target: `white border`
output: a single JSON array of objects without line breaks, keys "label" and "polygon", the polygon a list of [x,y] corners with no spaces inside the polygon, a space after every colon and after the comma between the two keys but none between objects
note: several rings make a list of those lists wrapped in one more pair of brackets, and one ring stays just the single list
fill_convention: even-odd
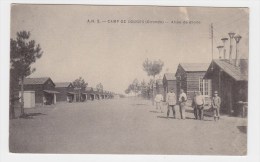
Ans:
[{"label": "white border", "polygon": [[[260,97],[259,93],[260,89],[260,75],[259,71],[260,67],[259,58],[260,53],[259,49],[260,35],[259,31],[260,27],[259,23],[260,13],[259,15],[260,7],[260,1],[254,0],[196,0],[198,1],[190,0],[175,0],[177,1],[155,0],[151,1],[145,0],[123,1],[118,1],[92,0],[88,1],[78,0],[70,1],[72,0],[4,0],[0,2],[0,14],[1,12],[0,23],[0,51],[1,49],[0,58],[0,104],[0,135],[1,139],[0,144],[1,157],[0,161],[6,162],[13,161],[25,162],[32,161],[45,162],[50,160],[73,161],[108,161],[112,160],[117,162],[128,161],[189,161],[209,162],[230,161],[242,162],[246,161],[251,162],[256,161],[260,161],[260,130],[259,124],[260,122],[260,108],[259,101]],[[149,5],[172,6],[196,6],[229,7],[250,7],[250,19],[249,40],[250,44],[249,49],[250,58],[249,75],[249,97],[248,138],[248,155],[244,157],[236,156],[186,156],[164,155],[81,155],[69,154],[65,155],[60,154],[56,155],[52,154],[11,154],[8,150],[8,133],[9,121],[8,117],[9,101],[8,97],[9,81],[9,53],[10,31],[10,3],[21,3],[54,4],[85,4],[108,5]]]}]

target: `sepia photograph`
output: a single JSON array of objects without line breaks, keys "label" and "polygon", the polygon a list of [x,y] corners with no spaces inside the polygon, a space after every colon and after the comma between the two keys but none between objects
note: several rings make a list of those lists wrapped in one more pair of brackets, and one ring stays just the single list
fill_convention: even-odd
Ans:
[{"label": "sepia photograph", "polygon": [[9,134],[9,153],[66,154],[98,154],[163,155],[209,155],[232,156],[248,156],[248,105],[249,25],[250,9],[246,7],[153,6],[143,5],[122,5],[36,4],[16,4],[11,4],[10,33]]}]

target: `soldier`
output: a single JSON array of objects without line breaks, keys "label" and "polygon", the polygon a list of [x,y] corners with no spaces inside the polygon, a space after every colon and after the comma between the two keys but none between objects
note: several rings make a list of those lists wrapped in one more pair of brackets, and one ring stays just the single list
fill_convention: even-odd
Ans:
[{"label": "soldier", "polygon": [[221,98],[218,96],[218,92],[216,90],[214,93],[214,97],[212,99],[212,105],[214,114],[214,118],[215,122],[217,118],[219,120],[220,117],[219,112],[221,102]]},{"label": "soldier", "polygon": [[199,91],[196,96],[195,99],[196,108],[197,112],[197,117],[201,120],[203,120],[204,116],[204,110],[205,100],[203,96],[202,96],[200,91]]},{"label": "soldier", "polygon": [[168,119],[170,112],[170,108],[172,108],[173,113],[173,117],[176,118],[175,113],[176,98],[176,96],[172,88],[168,94],[167,92],[166,101],[167,105],[168,103],[167,117]]},{"label": "soldier", "polygon": [[160,108],[162,114],[163,110],[162,112],[162,106],[163,96],[161,94],[157,94],[154,100],[156,103],[156,109],[159,109]]},{"label": "soldier", "polygon": [[192,106],[194,113],[193,111],[195,119],[197,120],[198,119],[197,114],[197,107],[195,101],[195,97],[196,99],[197,92],[194,91],[194,95],[192,99]]},{"label": "soldier", "polygon": [[187,99],[187,95],[185,94],[183,89],[180,90],[179,102],[180,104],[179,105],[180,109],[180,113],[181,119],[185,119],[184,120],[186,119],[185,115],[186,103]]}]

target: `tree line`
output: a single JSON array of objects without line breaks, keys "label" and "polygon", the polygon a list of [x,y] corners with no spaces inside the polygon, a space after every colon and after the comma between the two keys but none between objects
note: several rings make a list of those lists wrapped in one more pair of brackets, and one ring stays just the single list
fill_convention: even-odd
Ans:
[{"label": "tree line", "polygon": [[164,62],[160,60],[156,60],[152,61],[147,58],[143,63],[142,66],[143,66],[143,70],[146,72],[149,77],[151,77],[149,81],[147,82],[144,81],[146,80],[142,80],[140,83],[137,78],[133,80],[134,81],[130,84],[129,85],[125,91],[126,94],[134,93],[135,96],[138,96],[136,95],[143,97],[143,98],[152,99],[154,98],[154,93],[155,89],[154,87],[155,81],[155,77],[161,72],[164,65]]}]

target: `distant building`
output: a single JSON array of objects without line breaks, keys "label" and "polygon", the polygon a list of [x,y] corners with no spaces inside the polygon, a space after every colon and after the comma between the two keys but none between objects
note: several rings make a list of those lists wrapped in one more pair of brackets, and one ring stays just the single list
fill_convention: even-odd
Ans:
[{"label": "distant building", "polygon": [[98,89],[98,90],[100,94],[100,99],[105,99],[105,93],[103,89]]},{"label": "distant building", "polygon": [[75,101],[78,102],[83,102],[87,100],[87,93],[85,89],[87,88],[85,87],[78,87],[74,86],[74,91],[76,95],[75,94],[76,98]]},{"label": "distant building", "polygon": [[104,90],[103,90],[104,99],[108,99],[108,94],[109,96],[108,91]]},{"label": "distant building", "polygon": [[95,98],[95,94],[92,87],[86,87],[86,90],[85,88],[87,95],[87,100],[89,100],[93,101]]},{"label": "distant building", "polygon": [[81,91],[80,97],[81,95],[80,101],[83,102],[87,101],[87,96],[88,94],[85,89],[87,88],[84,88],[82,89],[81,89],[80,93]]},{"label": "distant building", "polygon": [[211,79],[212,81],[212,87],[213,91],[218,91],[219,95],[222,99],[221,108],[222,112],[224,112],[228,114],[238,113],[238,103],[239,101],[246,102],[248,101],[248,59],[239,59],[238,62],[237,67],[235,64],[236,60],[231,60],[231,62],[227,60],[221,59],[223,60],[213,60],[208,68],[206,73],[205,76],[206,79]]},{"label": "distant building", "polygon": [[209,79],[204,79],[204,76],[209,66],[209,64],[207,63],[180,63],[178,66],[175,76],[176,77],[177,91],[177,95],[178,97],[180,93],[180,89],[183,89],[187,94],[188,99],[190,99],[194,96],[194,92],[196,91],[200,91],[206,98],[208,98],[212,95],[211,80]]},{"label": "distant building", "polygon": [[[54,82],[48,77],[43,77],[41,78],[25,78],[24,81],[24,89],[26,96],[25,94],[24,99],[25,105],[33,105],[33,101],[36,105],[43,104],[48,104],[46,105],[52,104],[56,104],[56,96],[59,92],[56,91]],[[24,108],[28,108],[30,107],[26,107]],[[31,104],[26,104],[29,103]],[[20,93],[21,95],[21,92]]]},{"label": "distant building", "polygon": [[100,100],[101,96],[100,98],[100,93],[98,89],[97,88],[93,88],[94,98],[95,99]]},{"label": "distant building", "polygon": [[116,99],[120,99],[120,95],[119,94],[115,94],[113,95],[114,97],[112,98]]},{"label": "distant building", "polygon": [[113,98],[113,93],[109,91],[108,92],[108,98],[111,99]]},{"label": "distant building", "polygon": [[175,94],[177,94],[176,80],[175,75],[174,73],[165,73],[163,77],[163,81],[162,79],[163,85],[163,89],[164,93],[163,91],[164,100],[166,99],[166,95],[172,88]]},{"label": "distant building", "polygon": [[57,82],[56,84],[55,82],[55,87],[56,91],[60,92],[57,95],[57,102],[67,101],[68,102],[72,102],[76,100],[76,94],[78,94],[74,92],[74,87],[71,82]]}]

